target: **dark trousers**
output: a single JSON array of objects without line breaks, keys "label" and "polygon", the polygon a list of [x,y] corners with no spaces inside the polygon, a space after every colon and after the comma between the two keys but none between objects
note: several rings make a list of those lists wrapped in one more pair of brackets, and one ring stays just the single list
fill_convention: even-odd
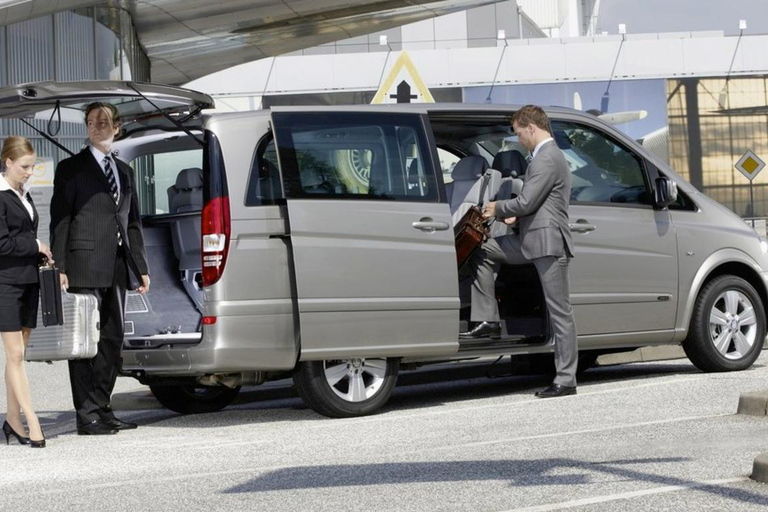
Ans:
[{"label": "dark trousers", "polygon": [[554,383],[567,386],[576,386],[576,373],[578,361],[577,333],[570,299],[569,279],[568,274],[569,256],[548,256],[528,260],[523,256],[519,237],[515,235],[507,235],[493,239],[489,239],[473,257],[472,262],[473,281],[471,291],[471,321],[476,322],[488,321],[493,322],[500,321],[497,301],[495,295],[495,276],[502,264],[519,265],[532,262],[536,269],[541,283],[549,318],[550,334],[550,342],[554,344],[555,362],[557,371]]},{"label": "dark trousers", "polygon": [[113,286],[105,288],[70,288],[69,292],[95,295],[97,299],[100,312],[100,336],[97,355],[92,359],[69,360],[70,382],[78,426],[84,425],[96,420],[108,420],[114,417],[111,407],[111,395],[114,388],[121,361],[121,355],[124,336],[124,311],[127,282],[127,270],[125,256],[120,252],[116,259]]}]

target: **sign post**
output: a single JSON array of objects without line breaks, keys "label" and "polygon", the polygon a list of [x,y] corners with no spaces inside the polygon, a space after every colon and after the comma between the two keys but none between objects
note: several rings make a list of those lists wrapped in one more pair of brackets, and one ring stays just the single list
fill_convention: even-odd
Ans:
[{"label": "sign post", "polygon": [[372,104],[391,103],[435,103],[431,93],[419,74],[407,52],[403,51],[393,65],[371,102]]},{"label": "sign post", "polygon": [[759,158],[752,150],[747,150],[734,166],[738,170],[749,180],[750,202],[750,217],[755,217],[753,189],[753,181],[754,179],[766,165],[764,161]]}]

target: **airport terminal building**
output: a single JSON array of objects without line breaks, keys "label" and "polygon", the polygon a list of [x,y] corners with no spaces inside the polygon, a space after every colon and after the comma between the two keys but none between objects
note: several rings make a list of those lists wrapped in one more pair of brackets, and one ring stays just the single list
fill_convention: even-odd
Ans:
[{"label": "airport terminal building", "polygon": [[[402,55],[406,55],[436,102],[511,104],[535,103],[572,107],[601,114],[668,161],[696,187],[743,216],[768,216],[768,172],[754,179],[754,209],[750,204],[749,182],[733,165],[749,149],[768,162],[768,35],[725,36],[722,32],[608,35],[596,31],[595,2],[575,0],[444,1],[428,12],[415,7],[378,16],[364,9],[341,11],[339,1],[316,2],[298,17],[275,8],[214,5],[195,0],[182,4],[168,0],[133,2],[67,0],[55,3],[30,0],[0,7],[0,86],[47,80],[66,81],[105,79],[183,84],[214,96],[220,110],[245,110],[282,105],[370,103]],[[1,120],[0,134],[23,134],[33,139],[40,155],[58,162],[62,152],[18,120]],[[85,137],[84,127],[72,123],[52,124],[58,140],[73,151],[79,149]],[[49,129],[49,120],[34,120],[38,129]],[[329,21],[333,14],[343,21]]]}]

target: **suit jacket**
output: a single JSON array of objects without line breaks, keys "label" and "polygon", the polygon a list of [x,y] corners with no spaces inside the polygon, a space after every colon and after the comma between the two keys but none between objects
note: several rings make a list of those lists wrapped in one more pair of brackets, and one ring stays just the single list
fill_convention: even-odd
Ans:
[{"label": "suit jacket", "polygon": [[522,253],[528,260],[548,256],[574,256],[572,237],[568,224],[568,208],[571,191],[571,174],[564,156],[553,140],[549,141],[541,147],[529,165],[521,194],[514,199],[496,202],[495,213],[497,218],[518,217]]},{"label": "suit jacket", "polygon": [[120,184],[120,196],[117,204],[113,201],[108,180],[88,147],[78,154],[61,161],[57,166],[54,179],[54,190],[51,206],[51,248],[58,268],[68,276],[69,286],[93,289],[113,286],[115,262],[118,248],[118,229],[121,234],[128,262],[129,270],[135,273],[148,274],[142,227],[132,169],[125,163],[115,158]]},{"label": "suit jacket", "polygon": [[29,284],[38,282],[38,261],[39,247],[37,241],[37,230],[39,219],[37,211],[29,194],[26,195],[33,207],[33,220],[22,202],[13,190],[0,187],[0,283],[7,284]]}]

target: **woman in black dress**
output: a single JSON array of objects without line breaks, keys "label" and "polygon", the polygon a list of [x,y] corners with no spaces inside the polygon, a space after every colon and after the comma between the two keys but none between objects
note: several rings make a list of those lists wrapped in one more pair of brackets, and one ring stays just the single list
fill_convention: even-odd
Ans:
[{"label": "woman in black dress", "polygon": [[[2,428],[8,445],[12,436],[20,443],[39,448],[45,447],[45,439],[37,416],[32,408],[29,385],[24,365],[24,353],[31,331],[36,325],[39,291],[37,262],[40,253],[53,261],[49,246],[37,239],[38,214],[25,186],[32,173],[36,157],[35,152],[29,140],[23,137],[11,136],[4,141],[0,155],[3,173],[0,177],[0,332],[6,356],[5,378],[8,408]],[[29,437],[20,419],[23,410],[29,429]]]}]

